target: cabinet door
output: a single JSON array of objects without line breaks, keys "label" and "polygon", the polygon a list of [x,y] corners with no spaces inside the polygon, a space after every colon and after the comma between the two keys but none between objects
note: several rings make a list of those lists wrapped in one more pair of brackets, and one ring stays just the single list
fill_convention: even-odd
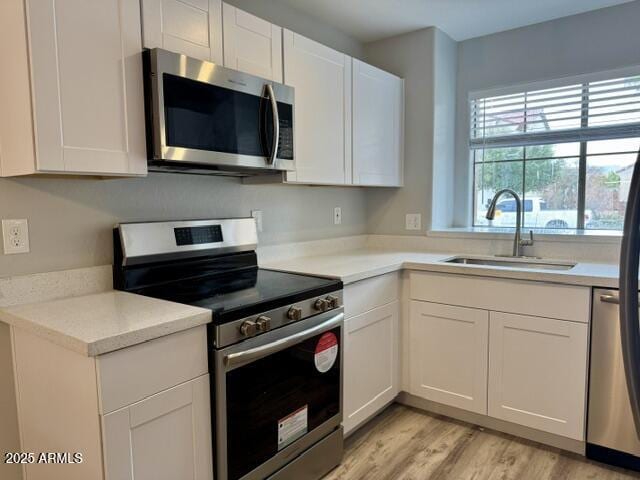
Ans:
[{"label": "cabinet door", "polygon": [[487,311],[422,302],[412,301],[410,305],[409,338],[409,361],[411,393],[432,401],[482,414],[487,414],[487,370],[489,313]]},{"label": "cabinet door", "polygon": [[381,409],[395,398],[398,392],[398,333],[399,303],[395,301],[389,304],[351,318],[345,321],[344,382],[344,404],[345,408],[344,423],[345,433],[348,433]]},{"label": "cabinet door", "polygon": [[359,185],[398,186],[402,185],[403,165],[403,128],[404,106],[404,81],[396,76],[360,61],[354,58],[353,63],[353,183]]},{"label": "cabinet door", "polygon": [[146,174],[146,160],[142,85],[140,8],[137,2],[129,0],[55,0],[45,1],[27,0],[28,11],[36,135],[37,169],[42,172],[92,173],[97,174]]},{"label": "cabinet door", "polygon": [[567,321],[492,312],[490,324],[489,399],[489,416],[579,440],[584,440],[584,430],[587,354],[587,325]]},{"label": "cabinet door", "polygon": [[142,0],[143,30],[143,42],[145,48],[161,48],[202,60],[210,61],[214,63],[222,64],[223,60],[222,27],[222,0]]},{"label": "cabinet door", "polygon": [[348,56],[287,30],[284,30],[284,82],[295,88],[295,155],[296,171],[287,173],[287,180],[293,182],[323,184],[351,184],[351,62]]},{"label": "cabinet door", "polygon": [[224,66],[282,83],[283,74],[282,67],[282,28],[272,24],[264,20],[225,3],[223,7],[224,43]]},{"label": "cabinet door", "polygon": [[142,401],[103,416],[104,451],[106,480],[209,480],[213,479],[209,387],[209,375],[203,376],[157,394]]}]

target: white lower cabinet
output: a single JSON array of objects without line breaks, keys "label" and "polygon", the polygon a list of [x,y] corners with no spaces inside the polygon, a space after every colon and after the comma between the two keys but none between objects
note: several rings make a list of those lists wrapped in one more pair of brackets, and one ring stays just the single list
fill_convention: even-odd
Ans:
[{"label": "white lower cabinet", "polygon": [[584,439],[585,392],[587,361],[588,324],[528,316],[491,312],[489,363],[489,416],[567,437],[580,440]]},{"label": "white lower cabinet", "polygon": [[399,302],[395,301],[386,305],[348,319],[345,323],[344,360],[344,430],[348,433],[365,421],[394,399],[398,393],[398,375],[399,371],[398,354]]},{"label": "white lower cabinet", "polygon": [[411,300],[409,324],[409,345],[410,393],[432,401],[482,414],[487,414],[487,369],[489,313],[484,310],[451,306]]},{"label": "white lower cabinet", "polygon": [[105,460],[105,479],[110,480],[212,480],[211,428],[209,398],[209,375],[205,375],[152,396],[142,401],[103,416],[103,444]]}]

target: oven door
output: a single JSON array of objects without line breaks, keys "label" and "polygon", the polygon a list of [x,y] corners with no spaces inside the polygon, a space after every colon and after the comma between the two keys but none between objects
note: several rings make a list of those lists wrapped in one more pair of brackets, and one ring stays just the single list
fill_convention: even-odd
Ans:
[{"label": "oven door", "polygon": [[149,51],[147,65],[149,78],[148,87],[151,91],[151,107],[150,118],[153,149],[153,161],[165,161],[214,167],[225,170],[260,169],[277,171],[293,169],[293,88],[284,85],[207,62],[159,49]]},{"label": "oven door", "polygon": [[301,453],[340,427],[342,419],[342,339],[343,317],[342,308],[310,318],[215,352],[215,426],[217,480],[264,479],[294,459]]}]

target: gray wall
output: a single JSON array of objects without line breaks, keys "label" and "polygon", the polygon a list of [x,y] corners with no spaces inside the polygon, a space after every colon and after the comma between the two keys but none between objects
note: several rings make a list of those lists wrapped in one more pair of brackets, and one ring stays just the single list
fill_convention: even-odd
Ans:
[{"label": "gray wall", "polygon": [[362,44],[343,32],[296,9],[286,5],[278,0],[225,0],[226,2],[266,20],[307,37],[342,52],[357,58],[362,58],[363,50]]},{"label": "gray wall", "polygon": [[420,230],[407,232],[405,228],[405,213],[421,213],[423,224],[428,221],[430,211],[431,185],[431,154],[433,147],[432,135],[433,125],[433,56],[435,37],[435,28],[428,28],[414,32],[371,43],[365,45],[365,56],[367,61],[381,68],[389,71],[405,79],[405,144],[404,187],[389,189],[371,189],[368,193],[367,215],[369,232],[377,234],[421,234]]},{"label": "gray wall", "polygon": [[[27,218],[29,222],[31,250],[30,254],[12,255],[0,255],[0,277],[106,264],[111,263],[112,253],[111,229],[116,222],[132,221],[249,216],[252,209],[263,210],[264,231],[260,235],[260,244],[317,239],[366,233],[366,192],[358,187],[335,188],[282,185],[244,185],[239,179],[188,175],[150,174],[148,178],[103,180],[92,178],[38,178],[0,179],[0,218]],[[342,32],[281,4],[278,0],[232,0],[230,3],[351,55],[362,56],[362,45]],[[340,205],[343,213],[342,225],[333,225],[333,209]]]},{"label": "gray wall", "polygon": [[[381,234],[422,235],[432,221],[432,205],[439,205],[438,211],[434,210],[434,222],[443,223],[442,216],[452,209],[451,201],[453,186],[453,139],[455,108],[456,43],[441,31],[435,28],[429,28],[364,45],[366,61],[405,78],[405,144],[404,187],[400,189],[373,189],[368,192],[367,216],[369,233]],[[405,231],[405,213],[421,213],[423,227],[421,231]],[[438,182],[432,183],[432,178],[438,178]]]},{"label": "gray wall", "polygon": [[454,164],[452,160],[455,155],[456,85],[457,67],[457,43],[441,31],[436,29],[434,52],[434,111],[432,173],[433,182],[432,191],[431,229],[449,227],[453,216],[454,206],[452,200],[454,196]]},{"label": "gray wall", "polygon": [[625,4],[469,40],[459,43],[458,62],[456,153],[456,215],[453,223],[458,226],[465,226],[471,217],[470,206],[471,180],[468,150],[468,108],[467,101],[469,92],[601,71],[640,64],[640,1]]},{"label": "gray wall", "polygon": [[[59,179],[43,178],[0,179],[0,218],[28,218],[31,253],[16,255],[0,255],[0,277],[107,264],[112,261],[111,229],[116,222],[196,218],[215,218],[249,216],[252,209],[262,210],[264,229],[260,236],[260,244],[325,238],[366,233],[366,198],[361,188],[338,188],[285,185],[245,185],[239,179],[190,175],[151,173],[147,178],[103,180],[88,178]],[[336,205],[342,207],[343,217],[341,225],[333,225],[333,209]]]}]

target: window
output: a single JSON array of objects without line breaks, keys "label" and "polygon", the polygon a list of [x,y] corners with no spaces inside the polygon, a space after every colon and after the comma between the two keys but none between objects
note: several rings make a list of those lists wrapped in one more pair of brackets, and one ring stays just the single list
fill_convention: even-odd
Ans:
[{"label": "window", "polygon": [[[632,171],[640,145],[640,74],[601,81],[582,81],[554,88],[536,89],[503,95],[472,98],[470,102],[470,153],[474,171],[474,226],[485,226],[489,224],[485,217],[486,209],[495,192],[503,188],[514,189],[524,200],[523,225],[527,228],[621,230]],[[498,205],[493,226],[515,226],[515,202],[507,196]]]}]

